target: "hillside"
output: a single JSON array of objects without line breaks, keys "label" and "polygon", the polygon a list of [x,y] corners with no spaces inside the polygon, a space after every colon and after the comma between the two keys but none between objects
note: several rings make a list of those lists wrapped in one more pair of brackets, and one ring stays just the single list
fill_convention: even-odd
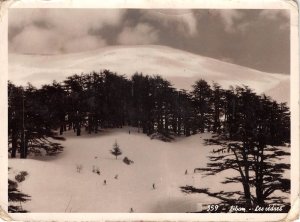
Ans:
[{"label": "hillside", "polygon": [[[197,210],[197,203],[207,203],[214,202],[211,198],[201,194],[187,195],[181,192],[179,187],[188,184],[198,186],[209,186],[209,182],[217,183],[222,177],[210,177],[208,181],[202,178],[201,173],[194,174],[193,169],[197,167],[204,167],[207,161],[206,157],[211,148],[202,146],[203,140],[197,135],[186,138],[178,138],[176,142],[168,143],[156,140],[152,140],[144,134],[138,133],[136,128],[124,128],[122,129],[107,130],[97,135],[84,135],[77,138],[72,131],[66,132],[66,141],[61,144],[65,146],[64,152],[55,157],[36,158],[23,160],[17,159],[9,159],[10,176],[12,180],[17,172],[21,168],[29,173],[28,178],[20,184],[20,189],[31,196],[31,201],[26,202],[23,207],[32,212],[129,212],[131,207],[136,212],[184,212]],[[117,160],[110,152],[116,139],[123,153]],[[135,162],[127,166],[122,160],[126,156]],[[93,165],[100,169],[101,175],[92,172]],[[83,165],[80,173],[76,173],[76,165]],[[157,189],[151,188],[154,182]],[[127,134],[129,129],[131,130],[131,135]],[[118,174],[118,179],[113,178]],[[184,171],[188,170],[187,176]],[[103,185],[106,179],[107,184]],[[57,203],[49,205],[53,202]]]},{"label": "hillside", "polygon": [[[9,54],[9,79],[16,84],[25,84],[29,82],[36,86],[51,82],[54,80],[59,81],[63,80],[68,76],[77,73],[77,74],[106,69],[129,76],[136,72],[141,72],[145,74],[159,74],[170,81],[176,88],[189,90],[195,81],[202,78],[211,83],[214,81],[227,88],[231,85],[247,85],[254,89],[258,93],[265,93],[280,102],[289,102],[289,75],[271,73],[267,73],[233,64],[171,48],[170,47],[149,45],[150,46],[122,46],[108,47],[86,52],[61,55],[31,55]],[[278,87],[285,90],[278,93]]]},{"label": "hillside", "polygon": [[[177,138],[174,142],[168,143],[157,140],[152,140],[144,134],[137,132],[137,128],[125,127],[121,129],[106,129],[98,134],[85,134],[77,138],[71,130],[65,133],[66,141],[61,142],[65,148],[63,153],[57,156],[31,157],[27,159],[9,159],[9,178],[14,180],[14,176],[22,170],[29,173],[25,180],[19,184],[20,190],[31,196],[31,200],[22,204],[23,208],[31,212],[121,212],[128,213],[132,207],[135,213],[181,213],[201,210],[201,204],[217,204],[221,200],[202,194],[186,194],[180,191],[180,186],[190,185],[200,188],[208,188],[212,192],[242,190],[242,184],[222,184],[221,182],[228,176],[238,176],[238,172],[231,169],[225,171],[217,175],[209,176],[204,176],[204,173],[194,173],[194,168],[205,167],[208,162],[208,157],[210,152],[221,147],[217,145],[204,146],[204,138],[211,138],[211,134],[198,134],[188,137]],[[123,153],[117,160],[110,152],[116,139]],[[122,160],[126,156],[135,162],[127,166]],[[101,175],[92,172],[93,166],[99,168]],[[290,171],[286,170],[283,175],[289,179]],[[77,164],[83,168],[79,174],[76,169]],[[279,161],[289,163],[288,157]],[[289,152],[289,148],[281,147],[284,151]],[[154,182],[156,189],[151,188]],[[118,179],[114,179],[115,175],[118,175]],[[274,195],[281,195],[277,191]],[[107,181],[105,186],[103,180]]]}]

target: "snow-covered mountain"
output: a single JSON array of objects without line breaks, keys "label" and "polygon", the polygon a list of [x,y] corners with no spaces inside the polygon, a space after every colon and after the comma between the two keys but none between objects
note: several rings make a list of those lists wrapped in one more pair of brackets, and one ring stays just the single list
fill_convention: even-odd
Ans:
[{"label": "snow-covered mountain", "polygon": [[258,93],[265,93],[280,102],[290,102],[290,79],[289,75],[263,72],[245,67],[194,54],[164,46],[159,46],[149,45],[147,46],[121,46],[107,47],[91,51],[71,54],[55,55],[31,55],[9,54],[9,78],[13,83],[25,85],[27,82],[31,82],[34,86],[39,86],[45,83],[50,83],[54,80],[59,81],[63,80],[68,76],[76,73],[78,74],[107,69],[121,74],[125,74],[129,76],[136,72],[141,72],[145,74],[159,74],[170,81],[176,88],[189,90],[194,82],[201,78],[211,83],[214,81],[227,88],[231,85],[247,85],[254,89]]}]

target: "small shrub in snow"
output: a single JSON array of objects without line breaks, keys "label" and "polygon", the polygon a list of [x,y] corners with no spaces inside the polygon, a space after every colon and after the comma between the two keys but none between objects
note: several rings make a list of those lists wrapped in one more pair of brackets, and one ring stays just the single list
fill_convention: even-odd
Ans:
[{"label": "small shrub in snow", "polygon": [[131,160],[127,157],[124,157],[123,162],[127,164],[128,165],[132,164],[135,162]]},{"label": "small shrub in snow", "polygon": [[21,171],[20,174],[26,177],[28,174],[28,172],[26,171]]},{"label": "small shrub in snow", "polygon": [[92,172],[97,174],[100,175],[101,175],[101,173],[98,167],[95,167],[93,164],[93,167]]},{"label": "small shrub in snow", "polygon": [[25,171],[21,171],[20,173],[15,176],[15,180],[20,183],[21,181],[22,183],[25,179],[25,177],[29,174]]},{"label": "small shrub in snow", "polygon": [[155,139],[160,140],[166,142],[171,142],[173,139],[174,138],[169,135],[165,135],[161,133],[156,132],[156,133],[151,134],[150,137],[151,139]]},{"label": "small shrub in snow", "polygon": [[221,143],[218,139],[204,139],[205,143],[205,145],[222,145],[222,141]]},{"label": "small shrub in snow", "polygon": [[79,166],[77,163],[76,168],[78,173],[80,173],[82,169],[82,165],[80,164]]},{"label": "small shrub in snow", "polygon": [[116,160],[118,156],[122,154],[121,148],[120,150],[118,143],[116,142],[118,141],[116,141],[113,146],[113,149],[110,151],[112,155],[114,155],[116,158]]},{"label": "small shrub in snow", "polygon": [[97,167],[96,173],[99,175],[102,173],[100,171]]},{"label": "small shrub in snow", "polygon": [[25,179],[25,176],[24,176],[20,174],[19,174],[15,176],[15,180],[20,183],[21,181],[22,183]]}]

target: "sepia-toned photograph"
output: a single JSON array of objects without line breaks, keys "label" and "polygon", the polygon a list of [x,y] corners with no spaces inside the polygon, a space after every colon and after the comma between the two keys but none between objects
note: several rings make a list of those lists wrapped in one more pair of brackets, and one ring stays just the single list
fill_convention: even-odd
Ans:
[{"label": "sepia-toned photograph", "polygon": [[8,213],[18,213],[255,213],[288,213],[291,207],[291,30],[290,9],[222,9],[178,8],[174,9],[128,8],[10,8],[8,12],[8,79],[7,83],[8,133],[7,145],[8,171]]}]

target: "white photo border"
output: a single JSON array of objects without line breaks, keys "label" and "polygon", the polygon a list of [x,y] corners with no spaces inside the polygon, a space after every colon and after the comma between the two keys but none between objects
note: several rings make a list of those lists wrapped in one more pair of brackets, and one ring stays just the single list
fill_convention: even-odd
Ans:
[{"label": "white photo border", "polygon": [[[139,220],[154,221],[247,221],[272,221],[295,220],[299,214],[299,40],[298,5],[296,1],[268,0],[168,0],[164,1],[154,0],[132,0],[128,1],[124,0],[97,1],[93,0],[28,0],[0,1],[0,2],[0,99],[1,103],[0,110],[1,121],[0,128],[0,143],[1,147],[0,152],[0,205],[3,211],[0,213],[0,217],[4,220],[41,221],[51,220],[52,221],[64,221],[68,220],[81,221],[135,221]],[[11,8],[156,8],[221,9],[286,9],[290,11],[290,51],[291,61],[290,66],[291,74],[290,73],[291,118],[291,209],[289,213],[252,213],[217,213],[211,214],[207,213],[191,213],[187,214],[183,213],[161,213],[157,214],[153,213],[90,213],[19,213],[7,214],[8,200],[8,159],[7,142],[8,134],[7,130],[8,126],[7,88],[8,72],[8,10]]]}]

